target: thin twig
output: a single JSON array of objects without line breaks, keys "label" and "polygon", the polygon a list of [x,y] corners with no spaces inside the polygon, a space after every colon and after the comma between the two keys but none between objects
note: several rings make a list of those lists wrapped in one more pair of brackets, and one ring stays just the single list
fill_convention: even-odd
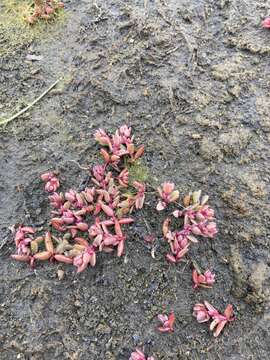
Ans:
[{"label": "thin twig", "polygon": [[196,271],[200,274],[202,274],[202,272],[200,268],[200,267],[195,259],[190,256],[189,257],[189,258],[192,264]]},{"label": "thin twig", "polygon": [[11,117],[7,119],[1,120],[0,122],[0,126],[3,125],[5,125],[18,117],[24,113],[32,107],[39,101],[49,92],[55,87],[60,80],[59,78],[57,81],[56,81],[47,89],[37,98],[30,104],[28,106],[21,110],[17,113]]},{"label": "thin twig", "polygon": [[72,162],[76,164],[80,169],[89,171],[89,167],[85,167],[80,165],[77,161],[72,159],[73,160],[67,160],[64,162]]},{"label": "thin twig", "polygon": [[8,242],[8,236],[6,236],[2,241],[0,244],[0,251]]},{"label": "thin twig", "polygon": [[176,47],[172,49],[167,51],[166,54],[167,55],[168,55],[178,50],[179,48],[179,46]]},{"label": "thin twig", "polygon": [[143,217],[143,220],[146,226],[148,231],[150,232],[148,233],[152,233],[152,229],[145,217]]}]

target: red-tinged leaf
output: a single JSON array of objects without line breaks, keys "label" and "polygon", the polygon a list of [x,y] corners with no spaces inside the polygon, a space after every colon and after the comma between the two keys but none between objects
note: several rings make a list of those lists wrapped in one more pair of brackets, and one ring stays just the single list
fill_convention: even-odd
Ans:
[{"label": "red-tinged leaf", "polygon": [[99,203],[97,203],[95,209],[93,216],[94,215],[95,216],[99,214],[101,210],[101,204]]},{"label": "red-tinged leaf", "polygon": [[63,220],[59,218],[55,218],[51,219],[51,224],[55,230],[56,228],[56,230],[61,232],[65,231],[66,227],[65,229],[65,226],[63,226]]},{"label": "red-tinged leaf", "polygon": [[169,262],[174,263],[178,262],[177,261],[175,257],[174,256],[170,254],[166,254],[166,258]]},{"label": "red-tinged leaf", "polygon": [[77,216],[82,216],[86,214],[86,209],[84,208],[80,210],[74,212],[74,214],[77,218]]},{"label": "red-tinged leaf", "polygon": [[65,216],[63,217],[62,218],[63,222],[68,225],[70,225],[74,223],[75,219],[76,218],[72,217]]},{"label": "red-tinged leaf", "polygon": [[103,211],[107,216],[112,217],[114,216],[114,212],[113,209],[112,209],[107,205],[103,203],[100,203],[101,207]]},{"label": "red-tinged leaf", "polygon": [[77,268],[77,273],[81,273],[82,272],[88,267],[88,263],[83,263],[82,265]]},{"label": "red-tinged leaf", "polygon": [[54,252],[54,248],[50,232],[48,232],[50,231],[46,232],[45,237],[45,247],[48,252],[52,253]]},{"label": "red-tinged leaf", "polygon": [[173,331],[173,327],[175,320],[175,316],[173,312],[171,313],[170,314],[168,318],[168,324],[171,330],[172,331]]},{"label": "red-tinged leaf", "polygon": [[[103,240],[103,235],[101,234],[99,235],[97,235],[94,240],[93,243],[94,246],[97,247],[101,247],[102,244]],[[102,248],[100,250],[101,252]]]},{"label": "red-tinged leaf", "polygon": [[154,234],[149,234],[145,236],[144,235],[144,240],[148,243],[153,243],[155,241],[156,237],[156,235]]},{"label": "red-tinged leaf", "polygon": [[209,302],[205,301],[204,302],[204,303],[208,311],[212,314],[218,314],[218,312]]},{"label": "red-tinged leaf", "polygon": [[81,222],[76,225],[77,229],[83,232],[87,231],[88,229],[88,224],[86,223]]},{"label": "red-tinged leaf", "polygon": [[158,330],[163,333],[170,332],[171,332],[171,331],[170,327],[158,327]]},{"label": "red-tinged leaf", "polygon": [[88,247],[89,245],[88,241],[84,238],[80,237],[75,237],[74,241],[78,244],[79,244],[85,247]]},{"label": "red-tinged leaf", "polygon": [[42,181],[47,181],[45,182],[49,181],[53,176],[54,178],[54,174],[52,172],[48,172],[41,175],[41,177]]},{"label": "red-tinged leaf", "polygon": [[76,237],[76,236],[78,232],[79,231],[75,228],[73,227],[69,229],[71,230],[70,231],[72,238]]},{"label": "red-tinged leaf", "polygon": [[200,274],[199,276],[198,274],[198,282],[201,283],[205,283],[206,279],[205,280],[205,276]]},{"label": "red-tinged leaf", "polygon": [[117,256],[120,257],[123,255],[124,249],[124,240],[121,240],[118,245],[117,250]]},{"label": "red-tinged leaf", "polygon": [[84,208],[85,209],[85,213],[89,214],[90,213],[94,210],[94,206],[92,205],[88,206]]},{"label": "red-tinged leaf", "polygon": [[112,155],[111,157],[111,161],[114,162],[116,162],[120,160],[120,157],[116,155]]},{"label": "red-tinged leaf", "polygon": [[177,253],[176,257],[177,261],[183,258],[185,254],[189,251],[189,243],[187,246]]},{"label": "red-tinged leaf", "polygon": [[224,312],[224,314],[228,320],[232,318],[233,318],[233,306],[230,304],[228,304]]},{"label": "red-tinged leaf", "polygon": [[34,234],[35,233],[35,229],[29,226],[25,226],[21,228],[22,231],[27,233]]},{"label": "red-tinged leaf", "polygon": [[227,322],[228,321],[224,320],[222,321],[218,324],[214,333],[214,337],[218,337],[225,326]]},{"label": "red-tinged leaf", "polygon": [[142,156],[144,152],[144,145],[141,145],[136,152],[134,156],[134,160],[136,160]]},{"label": "red-tinged leaf", "polygon": [[262,22],[262,27],[267,28],[269,29],[270,27],[270,18],[268,17],[269,18],[265,18]]},{"label": "red-tinged leaf", "polygon": [[55,260],[59,262],[62,262],[68,264],[73,264],[73,259],[61,254],[55,254],[54,257]]},{"label": "red-tinged leaf", "polygon": [[134,219],[130,218],[122,218],[124,219],[120,219],[119,222],[121,224],[129,224],[134,222]]},{"label": "red-tinged leaf", "polygon": [[158,320],[163,324],[168,321],[168,316],[163,314],[159,314],[158,316]]},{"label": "red-tinged leaf", "polygon": [[109,163],[110,161],[110,156],[106,150],[102,149],[101,148],[100,152],[106,163]]},{"label": "red-tinged leaf", "polygon": [[91,256],[90,260],[90,264],[93,268],[96,264],[96,253],[93,253]]},{"label": "red-tinged leaf", "polygon": [[192,272],[192,277],[194,284],[194,288],[198,287],[198,274],[196,270],[194,268]]},{"label": "red-tinged leaf", "polygon": [[176,211],[172,211],[174,212],[172,213],[175,218],[178,218],[182,216],[182,212],[179,210],[174,210]]},{"label": "red-tinged leaf", "polygon": [[163,228],[162,226],[163,233],[163,237],[164,235],[165,239],[169,231],[169,226],[171,221],[168,217],[163,223]]},{"label": "red-tinged leaf", "polygon": [[45,261],[49,259],[52,255],[52,253],[48,251],[44,251],[42,252],[37,253],[33,256],[34,258],[35,259],[41,261]]},{"label": "red-tinged leaf", "polygon": [[121,237],[123,236],[123,235],[119,221],[115,218],[114,223],[115,221],[115,227],[114,225],[116,235],[117,235]]},{"label": "red-tinged leaf", "polygon": [[11,257],[11,258],[18,261],[26,262],[30,261],[30,256],[26,255],[23,255],[13,254],[9,256]]},{"label": "red-tinged leaf", "polygon": [[109,203],[110,201],[110,194],[106,191],[104,189],[103,193],[104,199],[106,203]]},{"label": "red-tinged leaf", "polygon": [[144,204],[145,196],[146,195],[141,195],[143,196],[140,196],[136,199],[135,204],[136,209],[142,209]]},{"label": "red-tinged leaf", "polygon": [[103,226],[110,226],[114,225],[114,221],[112,220],[105,220],[100,223],[102,227]]},{"label": "red-tinged leaf", "polygon": [[134,144],[127,144],[127,150],[130,155],[133,155],[135,150]]}]

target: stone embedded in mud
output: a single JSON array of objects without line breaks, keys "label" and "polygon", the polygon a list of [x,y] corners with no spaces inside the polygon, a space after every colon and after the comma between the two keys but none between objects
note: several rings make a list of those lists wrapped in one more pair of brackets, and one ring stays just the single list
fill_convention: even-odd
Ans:
[{"label": "stone embedded in mud", "polygon": [[257,112],[259,115],[260,119],[259,124],[263,131],[267,133],[269,133],[270,131],[270,119],[269,115],[270,109],[270,101],[269,96],[265,94],[266,95],[263,95],[257,96],[255,101]]},{"label": "stone embedded in mud", "polygon": [[201,155],[203,159],[208,161],[213,160],[220,161],[223,157],[223,155],[219,146],[210,138],[204,137],[200,143],[200,155]]},{"label": "stone embedded in mud", "polygon": [[236,129],[232,129],[226,132],[220,134],[219,139],[218,137],[218,142],[220,145],[220,147],[226,155],[232,156],[233,155],[239,155],[239,152],[247,147],[252,138],[252,134],[250,130],[248,129],[242,128],[238,128]]},{"label": "stone embedded in mud", "polygon": [[57,273],[58,278],[60,281],[63,280],[64,276],[65,276],[65,272],[63,270],[59,269],[58,268]]},{"label": "stone embedded in mud", "polygon": [[268,268],[267,264],[261,261],[261,262],[252,264],[251,271],[248,281],[249,291],[245,299],[246,302],[257,305],[257,309],[262,311],[263,307],[259,305],[265,305],[270,299],[270,292],[269,288],[266,284],[267,279],[269,279],[270,275],[269,266]]}]

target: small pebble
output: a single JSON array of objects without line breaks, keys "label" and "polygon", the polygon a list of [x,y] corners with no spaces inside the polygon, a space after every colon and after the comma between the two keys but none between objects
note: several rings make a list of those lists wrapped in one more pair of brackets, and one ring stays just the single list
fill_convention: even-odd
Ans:
[{"label": "small pebble", "polygon": [[62,269],[58,269],[57,272],[58,279],[61,281],[64,277],[65,273]]}]

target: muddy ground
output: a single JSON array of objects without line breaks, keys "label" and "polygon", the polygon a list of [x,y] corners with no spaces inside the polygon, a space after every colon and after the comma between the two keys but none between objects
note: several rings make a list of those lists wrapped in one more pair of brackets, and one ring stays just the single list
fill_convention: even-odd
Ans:
[{"label": "muddy ground", "polygon": [[[269,81],[270,31],[260,28],[260,20],[270,12],[270,4],[264,1],[246,0],[176,0],[158,1],[118,0],[96,1],[66,0],[66,18],[59,23],[50,24],[46,35],[29,42],[21,39],[12,49],[5,32],[1,33],[0,88],[0,109],[2,118],[9,116],[32,101],[58,78],[62,78],[60,84],[28,112],[1,129],[0,140],[0,228],[1,275],[0,288],[0,359],[86,359],[127,360],[134,347],[142,348],[157,359],[229,359],[233,360],[270,359],[269,269],[269,158],[270,118]],[[151,258],[151,248],[142,241],[148,231],[143,220],[144,215],[154,232],[160,234],[160,221],[153,209],[153,199],[149,197],[143,213],[137,215],[137,222],[130,230],[125,261],[109,255],[100,256],[96,267],[77,276],[73,268],[54,264],[39,265],[33,272],[24,264],[12,262],[8,257],[14,250],[10,227],[14,222],[42,226],[48,217],[49,209],[38,175],[49,169],[58,169],[64,188],[83,186],[87,175],[73,160],[83,165],[95,163],[97,148],[92,135],[99,126],[112,131],[124,122],[132,125],[138,139],[146,145],[145,162],[154,186],[159,181],[174,180],[183,195],[190,190],[201,189],[210,196],[212,206],[216,209],[219,233],[214,241],[203,241],[192,250],[192,255],[201,265],[216,270],[217,281],[212,290],[192,290],[190,263],[186,262],[171,267],[163,258],[166,247],[160,236],[155,244],[156,259]],[[225,330],[220,338],[214,339],[204,324],[198,325],[192,316],[192,305],[206,299],[221,309],[230,301],[235,307],[237,320]],[[156,332],[156,313],[175,310],[177,320],[174,333],[167,335]],[[26,61],[27,54],[41,55],[40,61]],[[57,274],[59,267],[65,271],[65,278],[59,282]]]}]

